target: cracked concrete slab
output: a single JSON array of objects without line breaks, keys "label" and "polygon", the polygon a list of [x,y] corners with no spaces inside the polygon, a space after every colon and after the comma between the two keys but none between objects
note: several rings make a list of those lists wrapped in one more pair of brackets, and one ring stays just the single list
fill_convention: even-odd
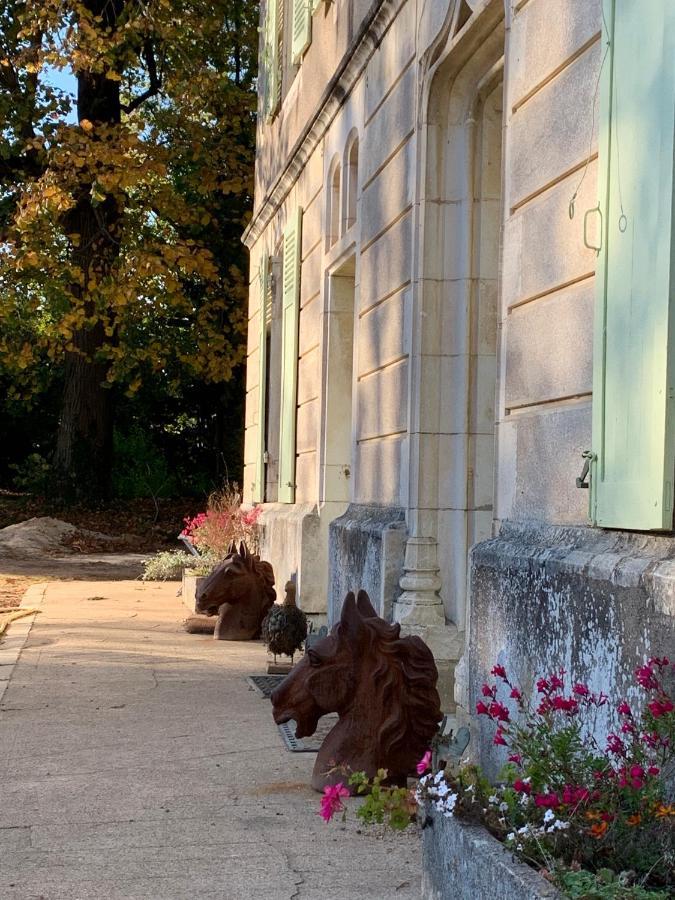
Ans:
[{"label": "cracked concrete slab", "polygon": [[265,671],[266,655],[260,644],[219,642],[202,635],[187,635],[180,626],[185,613],[173,584],[77,581],[48,584],[42,605],[15,666],[0,667],[10,672],[0,707],[0,751],[3,759],[0,814],[0,896],[5,900],[182,900],[186,897],[225,900],[352,900],[419,897],[420,893],[419,837],[414,833],[398,835],[361,830],[352,812],[346,823],[325,824],[318,815],[318,796],[308,786],[315,755],[287,753],[273,723],[270,704],[248,686],[244,676]]}]

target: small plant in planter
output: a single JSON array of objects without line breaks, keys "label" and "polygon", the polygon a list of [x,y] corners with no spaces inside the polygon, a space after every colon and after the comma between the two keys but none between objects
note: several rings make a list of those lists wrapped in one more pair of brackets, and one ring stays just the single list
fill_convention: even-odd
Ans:
[{"label": "small plant in planter", "polygon": [[236,484],[227,484],[223,489],[210,495],[206,511],[184,520],[184,527],[180,534],[181,539],[185,539],[196,548],[199,554],[212,560],[214,564],[224,559],[233,543],[238,546],[243,541],[253,554],[259,551],[259,526],[258,521],[263,508],[259,506],[248,509],[242,508],[242,496]]},{"label": "small plant in planter", "polygon": [[[492,667],[493,683],[485,684],[475,711],[495,723],[494,744],[507,747],[508,757],[503,783],[492,786],[477,767],[465,766],[455,772],[431,772],[431,753],[427,754],[417,767],[421,777],[413,792],[418,803],[438,815],[481,824],[524,861],[540,871],[569,897],[666,900],[675,889],[675,805],[668,793],[667,782],[672,775],[675,756],[675,709],[670,688],[675,668],[666,658],[652,658],[635,671],[636,682],[646,696],[640,712],[624,700],[617,706],[621,727],[608,737],[606,746],[601,748],[591,734],[590,723],[597,709],[608,703],[605,694],[595,694],[582,682],[567,688],[562,670],[537,680],[537,703],[530,703],[500,664]],[[376,784],[378,790],[357,812],[366,821],[388,821],[394,828],[402,827],[411,796],[397,796]],[[338,812],[343,806],[339,796],[328,803],[325,811]],[[373,786],[362,782],[364,791]]]}]

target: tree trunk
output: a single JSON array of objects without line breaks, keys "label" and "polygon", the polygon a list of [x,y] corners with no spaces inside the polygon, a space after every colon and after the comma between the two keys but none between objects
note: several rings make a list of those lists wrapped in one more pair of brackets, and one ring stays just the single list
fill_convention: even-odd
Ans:
[{"label": "tree trunk", "polygon": [[[94,207],[91,196],[91,184],[82,183],[75,207],[66,214],[64,222],[66,233],[79,235],[79,243],[71,248],[72,259],[85,275],[84,286],[71,286],[71,294],[83,303],[87,317],[97,316],[96,322],[75,332],[73,336],[74,349],[66,353],[65,379],[54,461],[53,493],[61,500],[99,502],[109,499],[111,492],[114,408],[112,391],[106,380],[108,365],[100,351],[105,345],[115,342],[115,335],[107,336],[104,323],[99,317],[103,314],[110,320],[110,311],[98,309],[88,289],[88,279],[94,272],[98,282],[110,272],[118,254],[121,211],[111,196]],[[78,75],[78,121],[89,120],[94,126],[94,140],[96,126],[118,124],[121,120],[119,84],[102,74],[85,72]],[[107,4],[102,26],[114,26],[121,4]],[[101,0],[89,0],[88,7],[103,7]]]}]

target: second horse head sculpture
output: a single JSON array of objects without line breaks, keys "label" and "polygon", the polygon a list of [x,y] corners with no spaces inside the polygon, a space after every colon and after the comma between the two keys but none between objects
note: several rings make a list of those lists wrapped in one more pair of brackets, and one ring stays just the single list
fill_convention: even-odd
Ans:
[{"label": "second horse head sculpture", "polygon": [[219,615],[213,636],[220,640],[252,640],[259,637],[262,622],[275,600],[274,577],[272,566],[249,551],[242,541],[238,550],[233,543],[227,556],[199,586],[196,597],[196,611],[209,615]]},{"label": "second horse head sculpture", "polygon": [[317,790],[346,779],[344,771],[364,771],[370,779],[381,769],[387,769],[389,783],[403,784],[430,745],[441,718],[440,701],[436,686],[438,675],[432,653],[419,637],[400,637],[400,624],[391,625],[378,617],[366,593],[360,590],[357,600],[351,591],[344,601],[340,619],[329,635],[311,646],[302,660],[272,695],[274,719],[278,725],[293,719],[297,723],[296,736],[300,738],[313,734],[321,716],[331,712],[339,713],[339,721],[325,738],[314,767],[311,785]]}]

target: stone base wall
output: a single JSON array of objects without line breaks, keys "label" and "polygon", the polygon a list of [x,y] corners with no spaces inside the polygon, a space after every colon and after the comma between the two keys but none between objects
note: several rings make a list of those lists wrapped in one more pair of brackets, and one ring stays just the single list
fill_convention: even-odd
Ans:
[{"label": "stone base wall", "polygon": [[[535,678],[563,667],[568,686],[579,680],[609,695],[609,703],[599,710],[595,724],[596,737],[602,742],[618,724],[615,708],[621,698],[638,701],[644,696],[634,683],[633,672],[647,657],[671,655],[675,640],[675,538],[581,528],[505,523],[497,538],[476,545],[472,554],[469,630],[467,655],[460,670],[465,680],[458,693],[458,701],[471,712],[494,663],[500,662],[530,696],[536,695]],[[472,717],[472,749],[493,777],[504,760],[499,749],[492,744],[494,729],[484,717]]]},{"label": "stone base wall", "polygon": [[395,507],[376,507],[351,504],[344,514],[331,523],[329,531],[329,569],[328,616],[330,626],[338,619],[345,595],[350,591],[367,590],[378,614],[390,621],[393,603],[400,593],[399,582],[403,569],[406,535],[405,510]]},{"label": "stone base wall", "polygon": [[275,586],[278,600],[283,600],[285,583],[294,576],[297,580],[299,606],[307,613],[325,615],[326,605],[326,553],[325,542],[321,538],[321,524],[316,504],[298,504],[291,506],[283,504],[265,504],[261,518],[261,558],[271,563],[275,576]]}]

